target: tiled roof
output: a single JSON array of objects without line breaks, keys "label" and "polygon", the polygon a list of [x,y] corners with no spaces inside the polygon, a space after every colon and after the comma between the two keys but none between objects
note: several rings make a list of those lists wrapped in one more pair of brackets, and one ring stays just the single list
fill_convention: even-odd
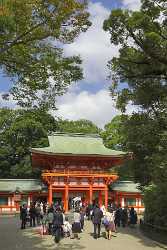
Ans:
[{"label": "tiled roof", "polygon": [[49,141],[49,147],[41,148],[32,148],[32,152],[42,153],[49,154],[62,154],[83,155],[98,155],[105,156],[122,157],[126,155],[127,153],[120,151],[113,150],[109,149],[104,146],[102,138],[101,138],[97,135],[74,134],[73,134],[56,133],[53,135],[48,137]]},{"label": "tiled roof", "polygon": [[[42,191],[47,191],[47,186],[43,184],[40,180],[36,179],[0,179],[0,192],[14,192],[17,190],[21,192]],[[113,183],[111,187],[113,191],[127,192],[130,193],[141,193],[141,190],[138,189],[138,184],[131,181],[119,181],[114,183]]]},{"label": "tiled roof", "polygon": [[22,192],[37,191],[41,191],[43,187],[44,186],[40,180],[34,179],[0,179],[0,191],[3,192],[15,192],[16,190]]},{"label": "tiled roof", "polygon": [[117,191],[131,193],[141,193],[141,190],[137,187],[139,187],[139,184],[137,183],[135,183],[131,181],[116,181],[118,182],[114,182],[111,186],[111,188],[113,191]]}]

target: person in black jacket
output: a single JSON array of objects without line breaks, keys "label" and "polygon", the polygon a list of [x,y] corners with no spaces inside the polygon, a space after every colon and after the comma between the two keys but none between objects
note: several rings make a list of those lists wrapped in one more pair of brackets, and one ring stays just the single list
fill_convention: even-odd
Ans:
[{"label": "person in black jacket", "polygon": [[[94,237],[95,239],[100,238],[101,224],[101,220],[103,216],[103,212],[102,212],[97,204],[96,204],[93,210],[92,217],[92,221],[94,225]],[[97,232],[98,229],[98,234]]]},{"label": "person in black jacket", "polygon": [[53,218],[53,234],[55,230],[59,229],[61,231],[64,221],[63,220],[63,215],[60,207],[57,207],[54,213]]},{"label": "person in black jacket", "polygon": [[120,224],[122,216],[122,210],[121,205],[119,205],[116,210],[115,213],[115,224],[116,228],[121,226],[120,225]]},{"label": "person in black jacket", "polygon": [[62,227],[64,222],[63,219],[63,214],[60,207],[57,207],[55,211],[54,212],[53,222],[52,235],[53,235],[55,239],[54,239],[56,243],[58,243],[63,235],[63,229]]},{"label": "person in black jacket", "polygon": [[31,226],[35,227],[36,225],[35,221],[37,212],[34,204],[31,204],[30,207],[29,211],[30,217],[30,227],[33,227]]},{"label": "person in black jacket", "polygon": [[137,214],[135,210],[134,211],[134,207],[131,207],[130,212],[130,226],[134,227],[135,225],[136,223],[137,225]]},{"label": "person in black jacket", "polygon": [[53,221],[53,225],[60,226],[64,225],[63,224],[63,215],[61,210],[58,206],[58,209],[57,207],[54,213]]},{"label": "person in black jacket", "polygon": [[21,226],[21,229],[25,229],[27,216],[27,207],[25,203],[21,208],[20,211]]}]

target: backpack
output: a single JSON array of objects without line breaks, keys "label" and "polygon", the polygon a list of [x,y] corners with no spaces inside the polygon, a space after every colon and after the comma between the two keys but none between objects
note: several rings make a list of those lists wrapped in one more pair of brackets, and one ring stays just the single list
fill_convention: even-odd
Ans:
[{"label": "backpack", "polygon": [[104,217],[103,222],[103,223],[105,226],[109,225],[109,220],[108,222],[107,218]]}]

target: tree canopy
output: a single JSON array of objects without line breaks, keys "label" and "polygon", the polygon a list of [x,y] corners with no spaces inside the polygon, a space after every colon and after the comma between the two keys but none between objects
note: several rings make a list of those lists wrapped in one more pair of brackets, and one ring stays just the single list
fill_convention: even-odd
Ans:
[{"label": "tree canopy", "polygon": [[[128,121],[130,117],[127,115],[121,114],[123,115],[118,115],[113,118],[109,123],[105,125],[104,129],[101,133],[101,137],[103,138],[103,142],[105,146],[113,150],[115,150],[128,151],[129,149],[128,144],[127,146],[128,140],[127,135],[128,137],[127,128],[129,126],[126,126],[127,122]],[[120,180],[135,180],[135,173],[134,168],[132,165],[132,161],[126,160],[123,165],[117,166],[114,168],[112,168],[112,170],[118,173]]]},{"label": "tree canopy", "polygon": [[127,116],[125,115],[116,115],[109,123],[105,125],[104,129],[101,133],[101,135],[103,139],[105,146],[112,149],[117,149],[124,150],[125,148],[125,143],[126,143],[125,139],[124,126],[124,122],[127,118]]},{"label": "tree canopy", "polygon": [[55,97],[64,93],[72,82],[82,79],[82,71],[80,67],[81,60],[78,56],[66,57],[63,53],[61,43],[71,43],[81,32],[85,32],[91,24],[88,19],[89,15],[86,9],[87,7],[86,1],[74,0],[28,0],[17,0],[13,1],[7,0],[1,3],[0,14],[0,70],[6,75],[12,78],[15,83],[12,87],[11,92],[20,105],[24,107],[40,107],[44,106],[50,108],[55,108]]},{"label": "tree canopy", "polygon": [[167,128],[167,45],[167,1],[163,0],[142,0],[141,10],[137,11],[133,11],[117,9],[112,11],[110,17],[104,23],[104,29],[111,34],[111,43],[120,46],[120,53],[118,57],[111,60],[108,64],[111,71],[112,79],[112,85],[110,89],[113,97],[117,99],[117,106],[124,112],[129,102],[138,106],[138,112],[134,112],[127,120],[124,125],[125,126],[126,144],[127,150],[132,151],[135,159],[131,162],[134,173],[135,180],[139,182],[143,186],[145,203],[145,220],[156,225],[167,226],[167,217],[165,213],[167,206],[164,202],[167,198],[164,188],[167,183],[167,169],[166,146],[167,138],[166,134]]},{"label": "tree canopy", "polygon": [[21,110],[12,110],[3,108],[5,109],[0,109],[0,164],[0,177],[11,178],[11,177],[18,178],[23,178],[36,177],[36,170],[32,169],[30,155],[30,151],[31,147],[41,147],[48,146],[48,141],[47,134],[51,131],[55,131],[57,128],[57,123],[55,119],[50,115],[43,111],[31,110],[27,111]]},{"label": "tree canopy", "polygon": [[[112,94],[117,97],[117,105],[124,111],[126,106],[130,101],[134,104],[140,106],[140,111],[138,114],[134,114],[129,118],[126,126],[128,135],[126,140],[129,140],[128,146],[130,150],[134,152],[136,159],[141,160],[144,168],[144,163],[149,161],[148,165],[152,166],[152,154],[157,151],[156,146],[160,143],[162,134],[163,134],[167,127],[167,115],[166,111],[167,101],[167,64],[166,60],[167,50],[167,24],[167,15],[165,6],[166,2],[161,0],[157,1],[147,0],[143,0],[140,11],[131,12],[131,11],[118,9],[112,11],[109,19],[104,21],[104,29],[110,32],[111,36],[111,42],[117,45],[120,44],[120,54],[118,58],[113,58],[109,63],[113,76],[113,84],[111,87]],[[147,182],[144,180],[144,184],[149,183],[153,176],[151,171],[147,171],[148,177]],[[127,87],[123,88],[122,89],[121,84],[127,82]],[[143,176],[138,176],[141,183],[143,181],[142,177]],[[142,175],[142,171],[139,171]]]},{"label": "tree canopy", "polygon": [[99,134],[101,130],[92,122],[88,120],[82,119],[74,121],[68,120],[60,120],[58,121],[59,129],[60,132],[75,133],[93,134]]},{"label": "tree canopy", "polygon": [[4,108],[0,110],[0,178],[34,178],[39,177],[40,172],[38,169],[32,168],[31,161],[31,155],[30,155],[32,147],[44,147],[48,146],[48,135],[53,132],[86,133],[92,134],[93,133],[98,133],[100,130],[92,122],[87,120],[83,120],[73,121],[56,119],[45,111],[43,110],[32,109],[30,110],[13,110]]},{"label": "tree canopy", "polygon": [[[117,105],[123,110],[128,102],[131,101],[135,104],[141,106],[142,108],[154,111],[161,109],[162,102],[166,98],[167,88],[166,84],[167,78],[167,22],[166,0],[142,0],[141,10],[132,12],[133,11],[118,9],[112,11],[109,19],[104,21],[104,29],[111,34],[111,43],[120,46],[120,54],[118,58],[114,58],[109,62],[109,66],[112,71],[112,75],[113,79],[111,89],[112,93],[118,97]],[[128,87],[123,87],[122,83],[128,83]]]}]

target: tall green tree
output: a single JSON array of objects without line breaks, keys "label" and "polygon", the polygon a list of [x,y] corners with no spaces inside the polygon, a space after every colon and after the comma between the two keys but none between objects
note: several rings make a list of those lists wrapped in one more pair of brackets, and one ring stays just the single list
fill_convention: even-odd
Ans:
[{"label": "tall green tree", "polygon": [[162,227],[162,226],[167,228],[167,216],[166,212],[167,208],[167,197],[166,193],[167,181],[167,153],[166,155],[167,149],[167,135],[166,130],[164,133],[160,135],[160,143],[156,145],[156,151],[153,155],[153,161],[156,166],[156,168],[154,168],[153,176],[153,180],[154,180],[150,185],[145,187],[144,189],[145,211],[145,218],[147,221]]},{"label": "tall green tree", "polygon": [[[167,88],[166,84],[167,78],[167,27],[166,23],[167,21],[166,4],[166,0],[142,0],[141,10],[133,12],[131,11],[118,9],[112,11],[109,19],[104,22],[104,29],[111,34],[111,43],[120,46],[120,54],[118,58],[114,58],[109,62],[109,66],[112,71],[112,75],[113,79],[111,89],[112,93],[118,97],[117,105],[124,110],[127,103],[130,101],[134,104],[139,105],[143,108],[156,112],[161,109],[163,105],[162,101],[166,98]],[[129,84],[126,88],[121,84],[126,82]]]},{"label": "tall green tree", "polygon": [[127,119],[127,116],[125,115],[116,115],[109,123],[105,125],[104,129],[101,133],[101,135],[103,139],[105,146],[109,148],[114,149],[124,150],[125,148],[126,141],[125,140],[124,127],[124,123]]},{"label": "tall green tree", "polygon": [[138,181],[144,186],[145,194],[145,204],[146,210],[145,217],[147,221],[158,225],[158,218],[162,225],[167,226],[167,217],[163,215],[167,206],[164,202],[167,198],[164,188],[167,184],[167,179],[166,170],[167,172],[166,145],[167,115],[167,59],[167,11],[166,9],[167,1],[163,0],[142,0],[141,11],[133,11],[117,9],[112,11],[109,19],[104,22],[104,29],[111,34],[111,43],[120,46],[120,53],[118,58],[113,58],[108,65],[111,70],[112,76],[112,85],[110,89],[111,93],[117,100],[117,106],[124,112],[129,101],[130,103],[138,106],[138,113],[133,113],[125,123],[127,143],[127,148],[131,151],[133,151],[134,157],[132,164],[136,181]]},{"label": "tall green tree", "polygon": [[[126,125],[130,117],[127,115],[125,115],[121,114],[123,115],[118,115],[113,118],[109,123],[105,125],[104,129],[101,133],[101,137],[103,138],[104,145],[109,148],[115,150],[128,151],[129,149],[128,145],[127,144],[128,141],[127,136],[127,127]],[[134,180],[135,178],[134,168],[132,166],[131,161],[127,160],[128,161],[125,161],[123,165],[117,166],[113,169],[114,171],[118,173],[120,181],[121,180]]]},{"label": "tall green tree", "polygon": [[70,120],[59,120],[58,122],[59,130],[60,132],[75,133],[93,134],[99,134],[101,130],[92,122],[88,120],[82,119],[74,121]]},{"label": "tall green tree", "polygon": [[32,168],[31,159],[31,147],[44,147],[48,146],[48,134],[55,132],[80,133],[97,133],[101,130],[97,126],[90,121],[84,120],[73,121],[56,119],[44,110],[33,109],[31,110],[13,110],[4,108],[0,110],[0,178],[23,178],[40,177],[40,171]]},{"label": "tall green tree", "polygon": [[56,131],[57,127],[57,121],[50,115],[43,111],[33,110],[29,111],[20,110],[0,109],[0,171],[0,177],[10,178],[11,177],[24,178],[35,177],[37,172],[33,170],[31,164],[30,151],[31,147],[41,147],[48,146],[48,141],[47,134],[52,131]]},{"label": "tall green tree", "polygon": [[[109,63],[113,76],[113,83],[110,89],[113,95],[117,97],[117,105],[123,112],[130,100],[132,104],[138,105],[140,108],[140,112],[131,116],[127,124],[128,137],[130,141],[129,144],[129,149],[137,153],[135,155],[136,158],[145,162],[149,158],[151,162],[151,156],[155,149],[155,145],[159,144],[160,136],[167,127],[166,111],[167,103],[167,64],[166,60],[167,50],[167,20],[166,5],[167,1],[157,0],[158,1],[147,0],[143,0],[140,11],[136,11],[134,12],[120,9],[112,11],[109,19],[104,22],[104,29],[111,33],[111,42],[116,45],[120,45],[120,54],[118,58],[113,58]],[[127,87],[121,87],[121,84],[127,82]],[[148,183],[152,179],[148,177]],[[147,175],[151,175],[149,170]],[[138,150],[134,149],[137,145]],[[138,155],[139,151],[142,153]]]},{"label": "tall green tree", "polygon": [[55,108],[55,97],[62,94],[67,91],[69,85],[73,82],[82,79],[82,71],[80,67],[81,60],[78,56],[66,57],[64,56],[61,44],[73,42],[76,37],[82,32],[85,32],[91,24],[88,19],[89,15],[87,11],[87,4],[85,0],[32,0],[14,0],[16,1],[7,0],[0,3],[0,69],[6,75],[12,78],[15,83],[11,90],[13,96],[18,102],[18,104],[24,107],[39,107]]}]

